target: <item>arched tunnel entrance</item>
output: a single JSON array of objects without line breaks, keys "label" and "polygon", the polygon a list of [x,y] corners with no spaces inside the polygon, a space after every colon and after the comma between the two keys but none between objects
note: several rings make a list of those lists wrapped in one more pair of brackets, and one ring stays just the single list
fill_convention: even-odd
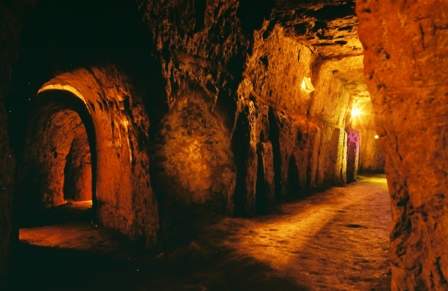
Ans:
[{"label": "arched tunnel entrance", "polygon": [[[18,223],[26,226],[30,223],[36,225],[55,225],[56,229],[46,228],[21,230],[21,239],[25,241],[40,241],[35,238],[40,235],[42,246],[57,244],[63,247],[77,246],[84,249],[92,247],[87,238],[93,236],[106,240],[101,231],[105,228],[109,230],[105,236],[114,233],[153,245],[158,213],[149,180],[149,162],[147,149],[142,147],[141,143],[147,143],[148,117],[142,114],[143,104],[138,98],[132,94],[120,71],[113,67],[82,69],[60,74],[41,85],[36,96],[30,98],[28,123],[21,146],[21,165],[18,169],[18,177],[21,182],[17,192],[16,207],[16,215]],[[53,241],[46,240],[49,231],[62,234]],[[79,236],[78,242],[71,242],[68,238],[71,232]]]},{"label": "arched tunnel entrance", "polygon": [[29,119],[21,156],[21,165],[18,170],[18,178],[21,182],[18,191],[17,210],[19,223],[23,226],[53,224],[63,223],[69,221],[86,220],[90,221],[95,218],[96,194],[96,150],[95,131],[91,117],[85,105],[79,97],[67,91],[57,90],[50,90],[38,94],[33,99],[32,112]]}]

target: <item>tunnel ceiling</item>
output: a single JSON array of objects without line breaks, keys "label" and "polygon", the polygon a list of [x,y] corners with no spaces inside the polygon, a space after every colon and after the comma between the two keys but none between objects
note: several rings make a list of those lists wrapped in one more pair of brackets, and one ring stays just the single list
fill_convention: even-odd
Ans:
[{"label": "tunnel ceiling", "polygon": [[366,102],[370,100],[370,96],[365,83],[363,71],[363,48],[358,36],[358,20],[355,13],[355,5],[354,1],[346,0],[320,0],[316,1],[284,0],[277,0],[274,6],[271,17],[274,23],[281,24],[285,29],[287,35],[297,40],[310,46],[315,53],[324,61],[330,61],[335,63],[332,66],[334,75],[343,82],[346,90],[349,91],[354,100]]},{"label": "tunnel ceiling", "polygon": [[275,22],[282,23],[288,33],[301,41],[305,41],[311,45],[324,58],[358,55],[362,55],[362,46],[359,40],[357,30],[358,20],[355,14],[355,5],[354,1],[339,0],[326,1],[322,0],[318,1],[302,1],[296,0],[292,1],[282,0],[278,0],[273,10],[272,17]]}]

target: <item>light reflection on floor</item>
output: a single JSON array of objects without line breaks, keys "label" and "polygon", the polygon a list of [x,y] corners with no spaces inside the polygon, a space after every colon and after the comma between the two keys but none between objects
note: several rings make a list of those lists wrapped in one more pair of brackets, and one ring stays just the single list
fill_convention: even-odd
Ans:
[{"label": "light reflection on floor", "polygon": [[386,280],[388,268],[387,257],[391,216],[385,176],[361,177],[359,182],[345,187],[336,187],[322,193],[316,194],[302,201],[282,205],[283,214],[268,217],[245,220],[231,218],[219,227],[223,229],[232,229],[232,233],[224,243],[228,247],[233,249],[242,256],[248,256],[268,265],[279,272],[296,278],[298,282],[305,282],[314,289],[356,289],[361,290],[374,288],[378,281]]},{"label": "light reflection on floor", "polygon": [[33,245],[45,247],[53,247],[63,249],[67,249],[88,250],[95,249],[95,245],[106,246],[112,243],[110,239],[99,230],[97,226],[91,220],[92,200],[80,201],[67,200],[65,204],[59,206],[49,210],[47,221],[31,226],[23,227],[19,229],[19,237],[20,241]]}]

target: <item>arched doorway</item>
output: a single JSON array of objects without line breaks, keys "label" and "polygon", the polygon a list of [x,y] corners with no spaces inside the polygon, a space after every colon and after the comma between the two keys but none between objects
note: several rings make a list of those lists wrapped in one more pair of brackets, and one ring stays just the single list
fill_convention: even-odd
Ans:
[{"label": "arched doorway", "polygon": [[82,101],[76,96],[69,92],[57,90],[51,90],[38,94],[33,102],[33,111],[30,116],[23,141],[21,160],[21,165],[18,170],[20,185],[17,205],[19,216],[19,222],[20,226],[53,224],[72,219],[94,219],[96,172],[96,156],[94,127],[90,115]]}]

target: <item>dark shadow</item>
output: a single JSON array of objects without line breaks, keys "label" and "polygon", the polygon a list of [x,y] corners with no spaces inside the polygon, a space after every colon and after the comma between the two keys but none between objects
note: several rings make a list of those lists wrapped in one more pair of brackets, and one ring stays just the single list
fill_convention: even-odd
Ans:
[{"label": "dark shadow", "polygon": [[262,155],[260,148],[257,151],[258,162],[257,163],[257,171],[256,194],[256,213],[259,214],[266,214],[270,208],[268,197],[268,185],[266,185],[265,178]]},{"label": "dark shadow", "polygon": [[27,125],[23,120],[23,116],[27,116],[34,110],[30,105],[31,99],[27,97],[34,95],[43,83],[62,72],[69,72],[80,68],[101,67],[112,65],[117,66],[122,73],[128,77],[136,96],[141,96],[151,121],[152,125],[156,125],[168,109],[164,92],[164,83],[161,72],[161,66],[156,55],[151,34],[147,25],[144,21],[136,1],[118,0],[100,0],[92,1],[84,0],[65,2],[54,0],[42,0],[37,2],[31,13],[26,19],[21,37],[21,47],[18,53],[18,59],[13,68],[13,74],[11,90],[6,101],[9,118],[9,134],[13,149],[20,145],[20,132],[24,131]]},{"label": "dark shadow", "polygon": [[274,8],[275,2],[274,0],[258,0],[255,6],[253,1],[246,0],[242,0],[239,4],[239,8],[237,14],[240,20],[243,29],[246,34],[249,35],[255,30],[259,28],[262,24],[264,19],[269,19],[273,8]]},{"label": "dark shadow", "polygon": [[271,141],[273,149],[274,174],[275,188],[276,198],[280,198],[282,194],[281,169],[282,166],[281,163],[280,136],[280,131],[279,124],[274,111],[270,106],[268,115],[269,123],[269,138]]},{"label": "dark shadow", "polygon": [[249,156],[250,131],[249,124],[248,114],[248,110],[246,107],[239,115],[237,120],[236,127],[235,131],[232,137],[232,148],[234,155],[234,159],[237,171],[236,184],[234,198],[234,209],[235,215],[242,215],[246,214],[246,183],[247,164]]},{"label": "dark shadow", "polygon": [[358,132],[354,130],[349,130],[347,133],[347,171],[346,169],[347,182],[351,182],[355,181],[358,173],[359,156],[360,140],[360,136]]},{"label": "dark shadow", "polygon": [[17,291],[22,290],[90,290],[94,291],[103,290],[204,290],[258,290],[262,291],[279,290],[289,291],[309,290],[306,286],[260,262],[248,257],[237,254],[234,250],[220,246],[220,242],[225,238],[222,233],[215,233],[212,237],[208,235],[199,242],[173,251],[156,255],[137,252],[135,246],[131,244],[116,238],[119,242],[117,249],[106,251],[95,249],[84,251],[41,247],[20,243],[17,247],[17,251],[12,268],[11,290]]}]

